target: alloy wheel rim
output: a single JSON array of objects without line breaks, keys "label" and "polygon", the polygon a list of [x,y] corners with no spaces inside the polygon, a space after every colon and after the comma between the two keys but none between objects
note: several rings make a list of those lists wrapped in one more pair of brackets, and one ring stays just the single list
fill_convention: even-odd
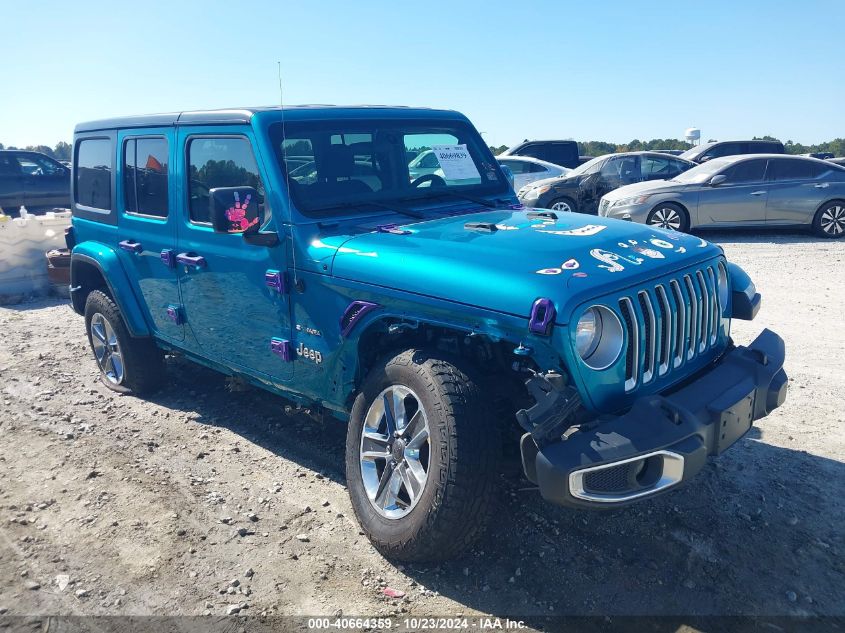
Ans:
[{"label": "alloy wheel rim", "polygon": [[669,208],[659,208],[654,213],[652,217],[651,224],[665,229],[679,230],[681,226],[681,219],[680,215],[675,209]]},{"label": "alloy wheel rim", "polygon": [[389,519],[401,519],[413,510],[423,493],[428,477],[430,450],[430,432],[428,420],[419,398],[411,389],[402,385],[393,385],[382,391],[367,411],[362,429],[359,452],[361,476],[367,496],[374,510],[380,515]]},{"label": "alloy wheel rim", "polygon": [[557,202],[552,205],[551,210],[565,212],[571,212],[571,208],[569,204],[565,202]]},{"label": "alloy wheel rim", "polygon": [[90,325],[92,346],[99,368],[108,381],[116,385],[121,384],[124,378],[125,372],[121,349],[115,332],[106,318],[100,313],[95,313],[92,317]]},{"label": "alloy wheel rim", "polygon": [[845,231],[845,206],[839,205],[832,205],[824,210],[821,215],[820,222],[820,226],[824,232],[830,235],[842,235]]}]

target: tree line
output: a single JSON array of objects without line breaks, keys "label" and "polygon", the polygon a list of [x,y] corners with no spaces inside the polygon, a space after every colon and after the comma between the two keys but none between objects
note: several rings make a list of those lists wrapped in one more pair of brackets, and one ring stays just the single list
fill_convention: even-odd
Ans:
[{"label": "tree line", "polygon": [[[578,142],[579,154],[583,156],[598,156],[610,153],[633,151],[643,151],[660,149],[681,150],[689,149],[693,145],[677,139],[653,139],[649,141],[634,139],[628,143],[621,144],[599,141]],[[799,154],[823,152],[829,152],[838,157],[845,156],[845,138],[838,138],[834,140],[812,145],[807,145],[787,140],[784,144],[787,154]],[[28,146],[20,148],[13,146],[6,147],[0,142],[0,150],[5,149],[13,150],[17,149],[40,152],[58,160],[71,160],[72,146],[66,142],[59,142],[52,148],[45,145]],[[502,145],[497,147],[489,146],[495,156],[507,150],[508,146]],[[767,135],[762,137],[753,137],[754,139],[771,140],[780,140]],[[708,142],[716,140],[711,138]]]},{"label": "tree line", "polygon": [[[661,149],[670,150],[685,150],[690,149],[692,145],[684,141],[676,139],[653,139],[648,142],[635,139],[627,143],[621,144],[599,141],[578,142],[580,156],[591,156],[595,157],[611,153],[634,151],[645,151]],[[812,145],[807,145],[788,140],[783,143],[787,154],[797,154],[829,152],[838,157],[845,156],[845,138],[838,138],[834,140]],[[497,155],[509,148],[505,144],[497,147],[489,146],[492,152]],[[753,137],[753,139],[766,140],[781,140],[767,135],[762,137]],[[710,139],[706,142],[716,141],[718,139]]]}]

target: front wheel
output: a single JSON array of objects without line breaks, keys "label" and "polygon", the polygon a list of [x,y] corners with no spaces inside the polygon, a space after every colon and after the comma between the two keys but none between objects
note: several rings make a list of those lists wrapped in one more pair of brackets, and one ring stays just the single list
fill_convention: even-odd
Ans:
[{"label": "front wheel", "polygon": [[548,208],[554,211],[558,211],[568,213],[577,211],[575,203],[571,199],[567,198],[561,198],[552,202]]},{"label": "front wheel", "polygon": [[419,350],[408,350],[376,366],[368,376],[353,406],[346,441],[346,465],[347,483],[353,507],[359,522],[375,547],[386,556],[405,561],[436,561],[451,558],[467,548],[483,532],[492,502],[500,448],[496,422],[477,383],[453,361]]},{"label": "front wheel", "polygon": [[660,228],[682,232],[688,232],[690,228],[690,224],[689,219],[685,211],[677,205],[670,203],[665,203],[657,206],[650,212],[647,218],[646,223],[651,226],[655,226]]},{"label": "front wheel", "polygon": [[816,233],[824,238],[839,239],[845,237],[845,201],[833,201],[825,205],[818,210],[814,218],[813,227]]}]

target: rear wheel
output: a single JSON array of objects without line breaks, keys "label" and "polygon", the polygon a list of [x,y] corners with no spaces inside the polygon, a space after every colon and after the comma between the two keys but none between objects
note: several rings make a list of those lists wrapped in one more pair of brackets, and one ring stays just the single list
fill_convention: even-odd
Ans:
[{"label": "rear wheel", "polygon": [[376,548],[385,555],[399,560],[418,561],[446,560],[466,549],[482,532],[492,504],[500,450],[498,429],[487,401],[474,380],[454,362],[425,351],[408,350],[382,363],[372,370],[354,404],[348,429],[346,448],[347,483],[353,507],[360,524]]},{"label": "rear wheel", "polygon": [[548,208],[554,211],[567,212],[576,212],[576,207],[575,202],[568,198],[561,198],[552,202]]},{"label": "rear wheel", "polygon": [[657,206],[649,213],[646,222],[649,225],[665,229],[683,232],[688,232],[690,227],[689,220],[686,212],[680,206],[670,203],[665,203]]},{"label": "rear wheel", "polygon": [[845,201],[833,201],[822,206],[817,212],[814,218],[813,225],[814,231],[821,236],[826,238],[837,239],[845,238]]},{"label": "rear wheel", "polygon": [[125,325],[119,309],[109,296],[96,289],[88,295],[85,307],[85,320],[88,337],[95,359],[100,370],[102,382],[109,388],[120,393],[130,393],[141,394],[152,390],[161,384],[164,369],[162,352],[155,345],[151,339],[131,337]]}]

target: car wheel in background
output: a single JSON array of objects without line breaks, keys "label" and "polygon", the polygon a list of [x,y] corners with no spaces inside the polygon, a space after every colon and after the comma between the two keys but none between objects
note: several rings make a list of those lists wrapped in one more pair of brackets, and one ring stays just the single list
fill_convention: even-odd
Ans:
[{"label": "car wheel in background", "polygon": [[575,202],[568,198],[561,198],[553,201],[547,208],[554,211],[567,212],[577,212]]},{"label": "car wheel in background", "polygon": [[100,370],[102,382],[109,388],[120,393],[128,393],[141,394],[152,390],[161,384],[164,372],[163,361],[163,354],[149,338],[133,338],[129,333],[117,306],[108,295],[96,289],[88,295],[85,307],[85,320],[88,337],[95,359]]},{"label": "car wheel in background", "polygon": [[813,228],[816,233],[825,238],[838,239],[845,237],[845,201],[838,200],[824,204],[817,212],[813,221]]},{"label": "car wheel in background", "polygon": [[679,206],[672,203],[665,203],[657,206],[649,213],[646,222],[649,225],[671,230],[683,232],[688,232],[690,227],[688,215],[685,210]]},{"label": "car wheel in background", "polygon": [[453,557],[467,548],[483,530],[493,503],[501,445],[489,401],[475,381],[454,361],[424,350],[408,350],[378,364],[367,377],[353,406],[346,439],[346,478],[352,505],[361,526],[376,548],[386,556],[405,561],[436,561]]}]

